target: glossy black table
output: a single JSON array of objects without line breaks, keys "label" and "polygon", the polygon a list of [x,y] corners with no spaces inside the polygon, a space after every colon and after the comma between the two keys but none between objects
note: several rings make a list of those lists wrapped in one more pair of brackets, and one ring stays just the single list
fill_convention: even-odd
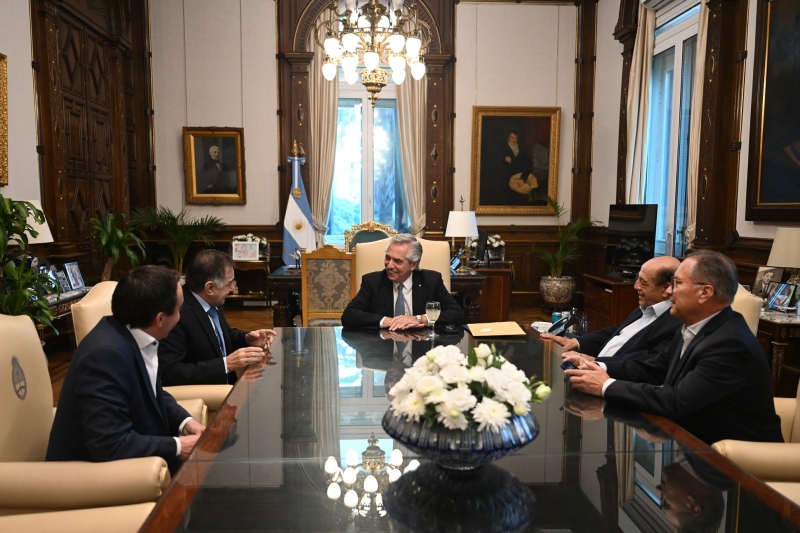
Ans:
[{"label": "glossy black table", "polygon": [[[545,403],[532,406],[542,432],[531,444],[491,464],[471,472],[446,471],[420,458],[421,467],[378,489],[387,493],[385,517],[376,513],[353,516],[351,509],[327,497],[328,479],[323,467],[328,456],[335,456],[341,465],[349,448],[362,454],[373,434],[388,458],[392,449],[403,448],[384,433],[380,421],[389,404],[385,392],[407,366],[433,345],[428,339],[405,345],[382,339],[378,331],[357,331],[338,328],[282,328],[267,363],[249,368],[243,375],[143,527],[142,531],[563,531],[673,531],[675,525],[696,517],[709,521],[707,531],[796,531],[800,522],[800,508],[748,474],[666,419],[624,410],[571,392],[559,366],[561,349],[526,327],[526,337],[495,339],[496,347],[528,375],[536,375],[550,382],[554,392]],[[434,343],[457,344],[465,353],[477,343],[468,333],[443,336]],[[417,457],[405,449],[401,470]]]}]

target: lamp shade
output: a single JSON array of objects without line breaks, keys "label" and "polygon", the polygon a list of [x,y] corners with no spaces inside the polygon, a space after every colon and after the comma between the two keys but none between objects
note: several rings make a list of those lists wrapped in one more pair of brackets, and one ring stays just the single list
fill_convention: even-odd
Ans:
[{"label": "lamp shade", "polygon": [[[28,216],[28,222],[38,233],[38,237],[32,237],[29,232],[28,237],[28,244],[45,244],[54,242],[54,240],[48,224],[46,220],[43,224],[40,224],[34,220],[32,216]],[[36,200],[25,200],[31,203],[34,207],[40,211],[43,211],[40,201]]]},{"label": "lamp shade", "polygon": [[447,237],[477,237],[479,233],[475,213],[472,211],[451,211],[449,215],[445,235]]},{"label": "lamp shade", "polygon": [[779,227],[776,232],[767,264],[769,266],[793,268],[800,268],[800,246],[797,245],[800,243],[800,228]]}]

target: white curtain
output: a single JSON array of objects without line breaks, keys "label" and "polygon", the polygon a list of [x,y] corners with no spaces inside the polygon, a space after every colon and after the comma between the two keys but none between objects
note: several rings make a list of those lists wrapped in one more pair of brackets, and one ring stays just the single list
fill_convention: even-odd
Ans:
[{"label": "white curtain", "polygon": [[687,189],[687,226],[685,230],[686,243],[691,244],[696,235],[697,202],[699,179],[699,155],[701,144],[700,137],[703,97],[705,61],[708,26],[708,17],[707,0],[702,0],[699,16],[696,52],[696,59],[692,97],[692,114],[690,120]]},{"label": "white curtain", "polygon": [[340,456],[339,433],[340,415],[338,361],[337,340],[334,328],[310,328],[306,330],[305,345],[308,350],[304,357],[314,357],[314,375],[312,387],[313,407],[311,415],[313,428],[317,438],[312,445],[313,455],[319,462],[319,467],[323,467],[325,459],[329,456],[333,456],[339,461]]},{"label": "white curtain", "polygon": [[646,127],[649,110],[649,89],[651,73],[651,65],[654,47],[655,12],[640,5],[638,19],[639,23],[632,56],[626,108],[627,118],[626,187],[626,203],[631,204],[642,203],[644,194],[644,170],[646,166],[646,153],[644,149],[646,142]]},{"label": "white curtain", "polygon": [[421,236],[426,224],[425,179],[426,146],[425,117],[426,110],[427,76],[418,81],[408,76],[404,83],[397,86],[397,93],[398,121],[404,184],[410,219],[410,228],[409,233]]},{"label": "white curtain", "polygon": [[[311,191],[311,209],[318,248],[325,244],[332,186],[335,154],[338,107],[338,80],[327,81],[321,73],[321,61],[324,56],[324,50],[315,41],[314,32],[310,32],[307,49],[314,52],[314,57],[309,66],[309,108],[306,112],[310,127],[310,141],[313,151],[309,158],[309,180]],[[325,10],[325,15],[330,12]]]}]

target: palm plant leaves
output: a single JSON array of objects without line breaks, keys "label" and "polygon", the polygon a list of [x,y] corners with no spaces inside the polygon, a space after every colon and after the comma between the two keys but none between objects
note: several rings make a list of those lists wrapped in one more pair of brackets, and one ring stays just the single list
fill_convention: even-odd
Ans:
[{"label": "palm plant leaves", "polygon": [[582,217],[562,224],[561,219],[567,212],[564,206],[560,204],[547,195],[544,199],[553,210],[558,222],[557,237],[558,245],[555,251],[546,250],[539,252],[540,257],[547,263],[551,277],[562,277],[564,270],[580,258],[578,234],[587,227],[594,225],[594,221],[588,218]]}]

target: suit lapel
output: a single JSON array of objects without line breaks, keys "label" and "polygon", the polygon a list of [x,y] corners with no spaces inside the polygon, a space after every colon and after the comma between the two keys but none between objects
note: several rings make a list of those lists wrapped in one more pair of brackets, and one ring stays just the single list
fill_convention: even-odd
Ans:
[{"label": "suit lapel", "polygon": [[393,283],[388,278],[384,270],[377,296],[379,299],[380,304],[383,310],[382,314],[387,317],[394,317],[394,301]]},{"label": "suit lapel", "polygon": [[[688,362],[695,354],[707,336],[711,335],[724,323],[731,318],[732,312],[730,306],[722,311],[704,326],[698,334],[694,337],[686,348],[682,357],[680,355],[680,351],[682,347],[682,342],[677,343],[676,347],[673,351],[673,357],[665,380],[665,384],[674,384],[678,376],[681,376],[684,369]],[[683,341],[680,329],[676,335],[681,341]]]},{"label": "suit lapel", "polygon": [[[143,385],[147,395],[155,410],[161,418],[162,425],[166,423],[165,413],[163,407],[156,396],[150,382],[150,378],[145,365],[143,357],[135,339],[125,326],[121,326],[121,330],[124,330],[124,337],[130,348],[135,355],[134,358],[139,380]],[[160,379],[157,371],[156,382],[156,388],[160,388]]]},{"label": "suit lapel", "polygon": [[[216,335],[208,315],[204,310],[201,304],[190,290],[184,288],[184,301],[188,303],[188,306],[207,338],[207,342],[214,347],[219,357],[223,357],[218,342]],[[226,346],[229,346],[229,339],[225,339]]]},{"label": "suit lapel", "polygon": [[423,277],[418,270],[414,270],[412,274],[412,282],[413,286],[412,293],[412,307],[411,314],[420,314],[424,311],[425,305],[425,297]]},{"label": "suit lapel", "polygon": [[613,333],[612,338],[616,336],[626,327],[641,318],[643,314],[643,312],[640,307],[634,310],[619,326]]}]

